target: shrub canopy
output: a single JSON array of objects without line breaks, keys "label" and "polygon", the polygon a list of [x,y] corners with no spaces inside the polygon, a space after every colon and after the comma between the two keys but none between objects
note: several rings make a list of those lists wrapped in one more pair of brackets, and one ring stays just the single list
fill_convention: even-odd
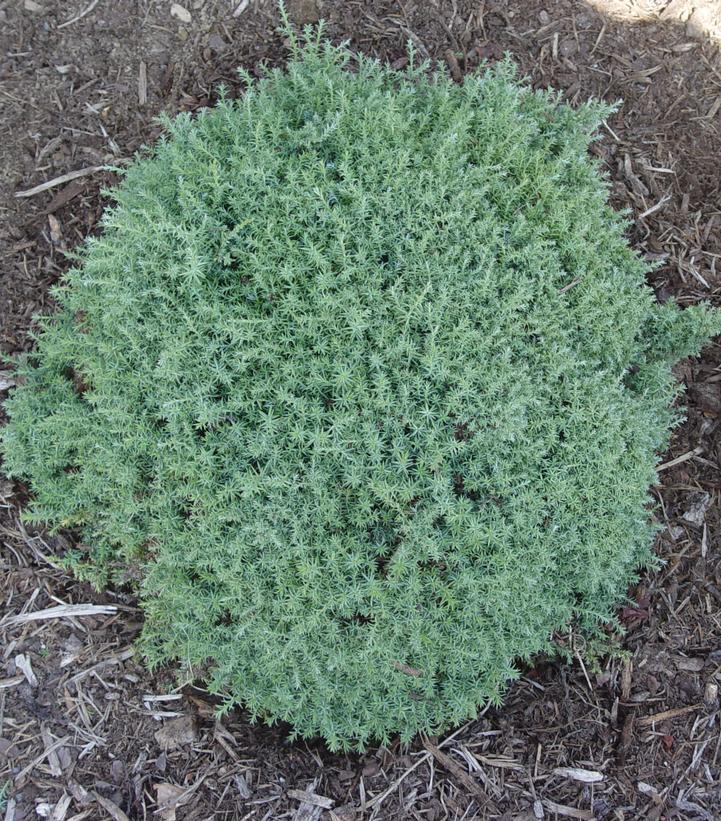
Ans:
[{"label": "shrub canopy", "polygon": [[498,698],[516,663],[549,647],[551,634],[574,619],[589,627],[609,618],[637,568],[651,560],[652,525],[648,492],[673,419],[671,363],[694,352],[721,324],[710,310],[657,304],[643,277],[646,266],[624,240],[624,219],[606,205],[607,188],[586,148],[607,107],[593,102],[576,109],[519,84],[508,60],[458,85],[413,65],[401,73],[311,38],[284,69],[250,85],[243,97],[167,123],[168,136],[128,168],[98,237],[90,239],[57,294],[61,311],[41,321],[36,351],[19,366],[25,380],[8,403],[11,420],[3,441],[10,473],[30,479],[34,497],[30,517],[82,533],[81,547],[70,556],[76,570],[97,582],[138,578],[147,620],[142,644],[152,663],[173,659],[206,676],[212,689],[259,717],[289,721],[300,735],[322,734],[334,748],[445,728]]}]

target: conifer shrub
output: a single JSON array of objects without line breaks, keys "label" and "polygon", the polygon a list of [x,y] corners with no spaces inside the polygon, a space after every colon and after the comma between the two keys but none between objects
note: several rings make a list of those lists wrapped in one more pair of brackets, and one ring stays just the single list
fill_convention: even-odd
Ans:
[{"label": "conifer shrub", "polygon": [[136,577],[146,614],[143,648],[151,663],[178,659],[193,676],[200,670],[228,706],[241,703],[257,718],[289,721],[301,735],[322,734],[334,749],[444,728],[499,700],[518,663],[550,647],[552,633],[573,621],[589,629],[610,619],[636,569],[651,562],[654,529],[648,489],[675,417],[671,365],[721,329],[719,315],[707,308],[657,304],[643,277],[647,267],[624,239],[625,219],[607,205],[607,186],[586,149],[607,107],[594,102],[575,109],[519,83],[508,60],[457,85],[414,64],[400,73],[322,42],[319,34],[298,45],[287,68],[251,83],[242,98],[167,123],[167,136],[127,168],[99,236],[89,240],[57,293],[60,310],[40,322],[36,350],[18,366],[24,381],[11,398],[3,450],[10,474],[29,479],[34,497],[29,517],[78,532],[80,545],[68,557],[76,572],[100,585]]}]

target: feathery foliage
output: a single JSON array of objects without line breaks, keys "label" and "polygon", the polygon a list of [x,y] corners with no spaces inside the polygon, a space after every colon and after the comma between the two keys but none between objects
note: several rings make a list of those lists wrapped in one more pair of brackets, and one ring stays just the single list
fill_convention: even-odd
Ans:
[{"label": "feathery foliage", "polygon": [[12,419],[3,440],[10,473],[32,481],[32,519],[80,531],[84,547],[70,556],[76,571],[100,584],[138,575],[147,621],[142,645],[152,663],[173,659],[206,674],[212,689],[264,719],[289,721],[299,735],[322,734],[333,748],[356,746],[400,732],[404,738],[459,722],[499,695],[518,662],[548,648],[552,632],[573,620],[590,627],[610,618],[638,566],[652,562],[648,487],[674,418],[671,365],[721,329],[719,315],[703,307],[659,306],[644,281],[645,266],[624,240],[625,220],[606,205],[607,188],[586,148],[607,108],[594,102],[573,110],[552,93],[535,93],[519,83],[508,60],[458,85],[420,65],[398,72],[361,57],[350,72],[347,51],[321,42],[320,33],[298,46],[289,65],[213,109],[167,122],[168,136],[128,168],[97,238],[90,239],[57,294],[62,309],[42,321],[35,352],[20,365],[24,381],[7,404]]}]

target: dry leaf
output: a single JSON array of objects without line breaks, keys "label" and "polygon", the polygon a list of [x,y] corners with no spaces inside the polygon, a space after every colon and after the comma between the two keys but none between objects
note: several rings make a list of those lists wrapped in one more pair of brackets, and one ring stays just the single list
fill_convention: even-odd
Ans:
[{"label": "dry leaf", "polygon": [[178,3],[173,3],[170,9],[171,16],[175,17],[181,21],[187,24],[191,23],[192,17],[189,11]]},{"label": "dry leaf", "polygon": [[688,510],[683,514],[682,519],[695,525],[700,526],[704,523],[706,512],[711,503],[711,495],[706,492],[692,494],[691,503]]},{"label": "dry leaf", "polygon": [[155,733],[155,738],[158,744],[164,749],[174,749],[186,745],[191,744],[197,740],[197,731],[195,720],[190,716],[183,716],[169,721]]},{"label": "dry leaf", "polygon": [[176,810],[180,799],[186,791],[176,785],[169,783],[160,783],[155,786],[157,797],[158,810],[156,811],[162,821],[176,821]]}]

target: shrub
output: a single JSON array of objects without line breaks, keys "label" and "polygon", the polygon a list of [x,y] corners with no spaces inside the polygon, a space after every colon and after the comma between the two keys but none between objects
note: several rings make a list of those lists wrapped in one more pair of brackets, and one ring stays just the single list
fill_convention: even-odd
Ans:
[{"label": "shrub", "polygon": [[334,749],[447,727],[499,697],[517,662],[549,648],[553,631],[574,620],[587,627],[609,620],[636,568],[653,561],[648,489],[674,417],[672,362],[695,351],[721,323],[711,310],[656,304],[644,280],[645,265],[623,239],[624,219],[606,205],[607,188],[586,148],[607,107],[594,102],[573,110],[552,93],[535,93],[519,83],[508,60],[458,86],[421,66],[398,72],[319,41],[296,44],[289,67],[249,86],[243,97],[167,123],[168,136],[128,168],[97,238],[90,239],[57,294],[61,310],[41,322],[36,351],[19,366],[25,381],[10,400],[4,455],[12,475],[30,478],[34,496],[30,517],[80,532],[82,541],[70,559],[77,572],[100,584],[137,577],[147,618],[142,645],[151,663],[174,659],[207,677],[211,689],[263,719],[289,721],[300,735],[322,734]]}]

